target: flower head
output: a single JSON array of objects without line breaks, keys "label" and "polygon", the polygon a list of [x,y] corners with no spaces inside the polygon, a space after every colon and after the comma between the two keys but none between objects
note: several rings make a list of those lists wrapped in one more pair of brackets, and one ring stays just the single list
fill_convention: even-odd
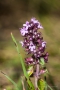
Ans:
[{"label": "flower head", "polygon": [[25,24],[23,24],[23,28],[20,29],[20,32],[21,34],[24,38],[24,40],[20,42],[22,45],[26,50],[27,53],[28,51],[28,54],[32,54],[33,55],[29,58],[27,58],[26,57],[25,62],[30,64],[34,62],[36,63],[36,60],[38,63],[41,57],[44,58],[45,62],[49,61],[48,60],[48,55],[49,54],[45,53],[46,43],[47,42],[43,41],[43,37],[41,36],[41,32],[38,32],[38,29],[43,29],[43,28],[39,21],[37,20],[35,19],[37,18],[32,18],[29,23],[27,20]]}]

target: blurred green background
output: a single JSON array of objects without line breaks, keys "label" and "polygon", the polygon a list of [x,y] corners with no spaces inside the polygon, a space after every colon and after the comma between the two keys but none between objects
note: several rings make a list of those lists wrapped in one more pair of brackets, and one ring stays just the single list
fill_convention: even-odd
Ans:
[{"label": "blurred green background", "polygon": [[[20,34],[19,28],[21,28],[23,23],[27,20],[29,21],[32,17],[34,17],[39,20],[44,28],[44,30],[41,30],[42,34],[42,37],[43,35],[45,41],[47,42],[47,46],[46,51],[50,52],[49,53],[49,60],[47,64],[47,67],[51,75],[47,77],[48,79],[47,78],[48,83],[52,86],[54,90],[60,90],[60,0],[0,0],[0,70],[1,70],[9,76],[19,85],[20,85],[19,80],[20,82],[20,76],[23,75],[23,74],[20,62],[16,49],[12,40],[11,37],[10,33],[12,32],[16,39],[20,48],[21,44],[20,46],[19,42],[22,38]],[[7,79],[0,73],[0,90],[5,90],[3,89],[10,90],[14,90],[14,87],[11,82]],[[21,46],[21,48],[20,51],[22,55],[23,59],[27,56],[26,55],[24,51]]]}]

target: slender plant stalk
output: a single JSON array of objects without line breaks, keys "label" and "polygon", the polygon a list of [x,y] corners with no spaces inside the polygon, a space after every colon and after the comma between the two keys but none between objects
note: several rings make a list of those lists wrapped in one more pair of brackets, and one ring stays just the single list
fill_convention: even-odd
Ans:
[{"label": "slender plant stalk", "polygon": [[37,84],[38,80],[39,68],[39,64],[36,65],[36,69],[35,80],[35,86],[36,90],[38,90],[38,85]]},{"label": "slender plant stalk", "polygon": [[11,36],[16,47],[17,51],[18,52],[21,63],[23,69],[24,75],[25,76],[30,87],[31,88],[34,90],[34,86],[33,85],[29,79],[29,77],[26,71],[26,70],[23,60],[21,56],[21,54],[18,47],[17,43],[12,33],[11,32]]},{"label": "slender plant stalk", "polygon": [[48,84],[47,87],[51,90],[53,90]]},{"label": "slender plant stalk", "polygon": [[23,90],[25,90],[24,81],[23,81],[23,77],[21,77],[22,80],[21,80],[23,88]]},{"label": "slender plant stalk", "polygon": [[3,72],[1,70],[1,72],[6,78],[12,82],[15,87],[16,90],[19,90],[19,88],[18,88],[16,83],[8,76]]},{"label": "slender plant stalk", "polygon": [[48,87],[50,90],[53,90],[47,83],[45,80],[45,90],[47,90]]}]

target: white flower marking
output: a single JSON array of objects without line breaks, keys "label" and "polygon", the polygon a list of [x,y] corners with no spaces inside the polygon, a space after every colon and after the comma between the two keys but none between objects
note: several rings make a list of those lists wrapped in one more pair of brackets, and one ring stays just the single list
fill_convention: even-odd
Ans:
[{"label": "white flower marking", "polygon": [[44,42],[46,41],[42,42],[42,47],[46,47],[46,42]]}]

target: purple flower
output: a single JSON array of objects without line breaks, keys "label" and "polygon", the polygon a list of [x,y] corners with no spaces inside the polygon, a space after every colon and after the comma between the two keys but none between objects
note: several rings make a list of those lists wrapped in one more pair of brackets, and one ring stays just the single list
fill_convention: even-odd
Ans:
[{"label": "purple flower", "polygon": [[35,23],[39,23],[38,20],[37,21],[34,17],[33,19],[32,17],[31,22]]},{"label": "purple flower", "polygon": [[41,36],[41,32],[37,32],[39,28],[40,29],[44,29],[43,28],[39,21],[34,18],[32,18],[29,23],[27,20],[25,24],[23,24],[23,28],[20,29],[21,35],[24,36],[24,40],[22,41],[20,41],[20,42],[25,49],[28,54],[32,54],[33,55],[29,58],[27,58],[25,59],[26,63],[30,63],[28,64],[35,62],[33,63],[39,62],[39,61],[41,57],[44,58],[45,62],[49,61],[48,60],[48,53],[45,53],[46,43],[47,42],[43,41],[43,37]]},{"label": "purple flower", "polygon": [[44,40],[42,43],[42,47],[46,47],[46,42]]},{"label": "purple flower", "polygon": [[39,21],[34,18],[32,18],[31,21],[32,22],[35,24],[37,24],[37,28],[39,29],[43,29],[42,25],[38,22]]},{"label": "purple flower", "polygon": [[25,27],[24,27],[20,29],[21,35],[24,36],[26,36],[24,35],[28,33],[28,29],[27,31]]},{"label": "purple flower", "polygon": [[41,57],[44,58],[45,63],[47,63],[49,54],[47,53],[43,54],[42,53]]},{"label": "purple flower", "polygon": [[25,62],[28,64],[33,64],[34,63],[34,59],[31,57],[27,58],[26,57]]},{"label": "purple flower", "polygon": [[34,45],[30,45],[29,48],[31,52],[34,51],[35,47]]},{"label": "purple flower", "polygon": [[24,26],[27,31],[30,26],[28,21],[26,21],[26,24],[23,24],[23,28]]},{"label": "purple flower", "polygon": [[43,74],[47,71],[45,70],[42,69],[42,71],[41,69],[39,75]]},{"label": "purple flower", "polygon": [[39,23],[38,28],[43,29],[42,25]]}]

